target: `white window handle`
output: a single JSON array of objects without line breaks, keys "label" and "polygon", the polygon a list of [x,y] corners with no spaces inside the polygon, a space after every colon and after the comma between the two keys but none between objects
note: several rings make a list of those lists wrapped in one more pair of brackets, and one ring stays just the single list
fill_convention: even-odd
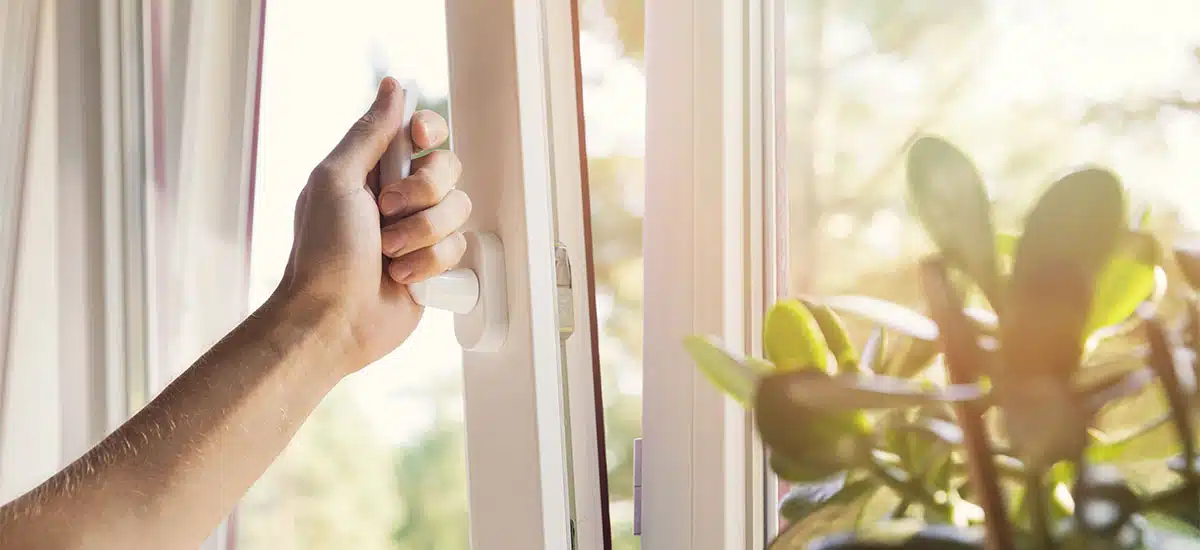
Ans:
[{"label": "white window handle", "polygon": [[[503,244],[495,234],[484,232],[466,232],[466,251],[458,268],[422,282],[409,285],[409,290],[415,302],[426,307],[455,312],[455,333],[458,341],[465,351],[488,352],[498,351],[504,343],[508,326]],[[405,90],[405,103],[402,127],[380,160],[380,179],[385,182],[396,181],[410,175],[412,155],[411,121],[419,96],[414,83],[404,83],[400,86]]]}]

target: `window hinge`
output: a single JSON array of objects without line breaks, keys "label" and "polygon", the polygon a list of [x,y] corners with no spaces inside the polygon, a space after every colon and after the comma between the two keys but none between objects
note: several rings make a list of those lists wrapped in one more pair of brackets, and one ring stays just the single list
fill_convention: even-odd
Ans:
[{"label": "window hinge", "polygon": [[642,438],[635,438],[633,444],[633,503],[634,507],[633,532],[634,536],[641,536],[642,532],[643,513],[642,498],[643,472],[643,463]]},{"label": "window hinge", "polygon": [[570,260],[567,248],[562,243],[556,243],[554,253],[556,289],[557,307],[557,314],[560,340],[565,342],[575,331],[575,313]]}]

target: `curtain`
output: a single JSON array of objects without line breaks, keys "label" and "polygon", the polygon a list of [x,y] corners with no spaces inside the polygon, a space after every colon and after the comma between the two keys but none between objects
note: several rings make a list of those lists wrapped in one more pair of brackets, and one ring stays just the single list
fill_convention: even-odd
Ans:
[{"label": "curtain", "polygon": [[37,67],[41,22],[39,0],[10,0],[0,5],[0,137],[0,500],[5,500],[28,487],[41,473],[37,461],[47,455],[54,456],[58,449],[52,445],[39,445],[30,440],[25,447],[15,446],[16,441],[33,439],[27,426],[14,425],[13,408],[39,406],[34,400],[24,399],[12,388],[18,384],[26,384],[28,369],[17,371],[13,366],[14,355],[24,355],[24,349],[14,350],[15,314],[19,305],[16,294],[18,288],[28,288],[30,272],[18,273],[18,262],[23,243],[22,226],[29,216],[24,214],[28,188],[37,188],[30,185],[29,159],[32,154],[35,82],[39,76],[46,77],[45,67]]},{"label": "curtain", "polygon": [[[122,0],[117,2],[4,0],[0,10],[0,502],[19,495],[77,457],[141,407],[246,314],[255,145],[264,2],[211,2],[204,0]],[[206,548],[222,548],[223,534],[206,544]]]}]

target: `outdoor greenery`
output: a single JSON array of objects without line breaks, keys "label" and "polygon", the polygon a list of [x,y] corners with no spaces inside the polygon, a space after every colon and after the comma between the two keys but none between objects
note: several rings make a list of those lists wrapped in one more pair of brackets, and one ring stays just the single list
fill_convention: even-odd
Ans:
[{"label": "outdoor greenery", "polygon": [[[1157,239],[1140,229],[1144,214],[1130,216],[1122,183],[1108,170],[1086,166],[1053,182],[1029,212],[1019,236],[996,232],[985,184],[971,161],[947,141],[926,135],[912,143],[906,160],[909,204],[938,250],[918,263],[927,316],[898,304],[863,296],[787,299],[771,307],[764,324],[764,359],[739,358],[704,337],[691,337],[685,344],[703,371],[724,391],[753,411],[774,472],[794,484],[779,506],[790,524],[771,545],[772,550],[831,549],[1150,549],[1200,547],[1200,487],[1194,429],[1200,349],[1200,316],[1194,291],[1200,284],[1200,249],[1176,247],[1175,263],[1190,289],[1173,292],[1184,300],[1184,312],[1168,322],[1158,309],[1169,290]],[[1144,488],[1120,469],[1122,463],[1159,458],[1174,472],[1167,487]],[[1100,422],[1105,416],[1130,421],[1118,405],[1144,395],[1162,395],[1166,403],[1159,416],[1122,425]],[[854,347],[838,313],[868,320],[876,329],[862,350]],[[1160,429],[1170,430],[1174,439],[1158,448],[1133,450],[1139,441]],[[1106,354],[1106,343],[1123,339],[1134,343]]]}]

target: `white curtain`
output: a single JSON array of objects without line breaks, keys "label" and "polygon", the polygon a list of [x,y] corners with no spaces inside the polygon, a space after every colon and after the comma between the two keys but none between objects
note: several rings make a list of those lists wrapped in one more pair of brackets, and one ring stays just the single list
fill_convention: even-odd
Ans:
[{"label": "white curtain", "polygon": [[[48,358],[37,354],[39,346],[18,345],[39,337],[45,318],[25,322],[31,309],[39,306],[29,299],[45,295],[45,278],[39,278],[32,265],[38,258],[29,252],[44,244],[44,204],[53,201],[53,193],[34,185],[46,175],[40,160],[46,153],[47,131],[35,132],[34,128],[43,129],[47,119],[47,101],[34,101],[35,81],[40,89],[54,81],[45,63],[39,64],[39,49],[44,54],[47,36],[42,31],[41,2],[37,0],[9,0],[0,6],[0,500],[5,500],[26,489],[48,473],[43,461],[57,462],[58,452],[57,439],[52,433],[39,438],[40,427],[19,421],[27,413],[45,418],[47,423],[57,423],[57,402],[38,398],[37,394],[55,392],[57,381],[54,376],[38,376],[37,363]],[[41,306],[54,309],[55,303],[49,301]]]},{"label": "white curtain", "polygon": [[[140,407],[245,315],[263,2],[212,2],[204,0],[57,0],[3,0],[0,9],[0,502],[22,493],[83,452]],[[223,539],[216,537],[207,547],[219,548]]]}]

